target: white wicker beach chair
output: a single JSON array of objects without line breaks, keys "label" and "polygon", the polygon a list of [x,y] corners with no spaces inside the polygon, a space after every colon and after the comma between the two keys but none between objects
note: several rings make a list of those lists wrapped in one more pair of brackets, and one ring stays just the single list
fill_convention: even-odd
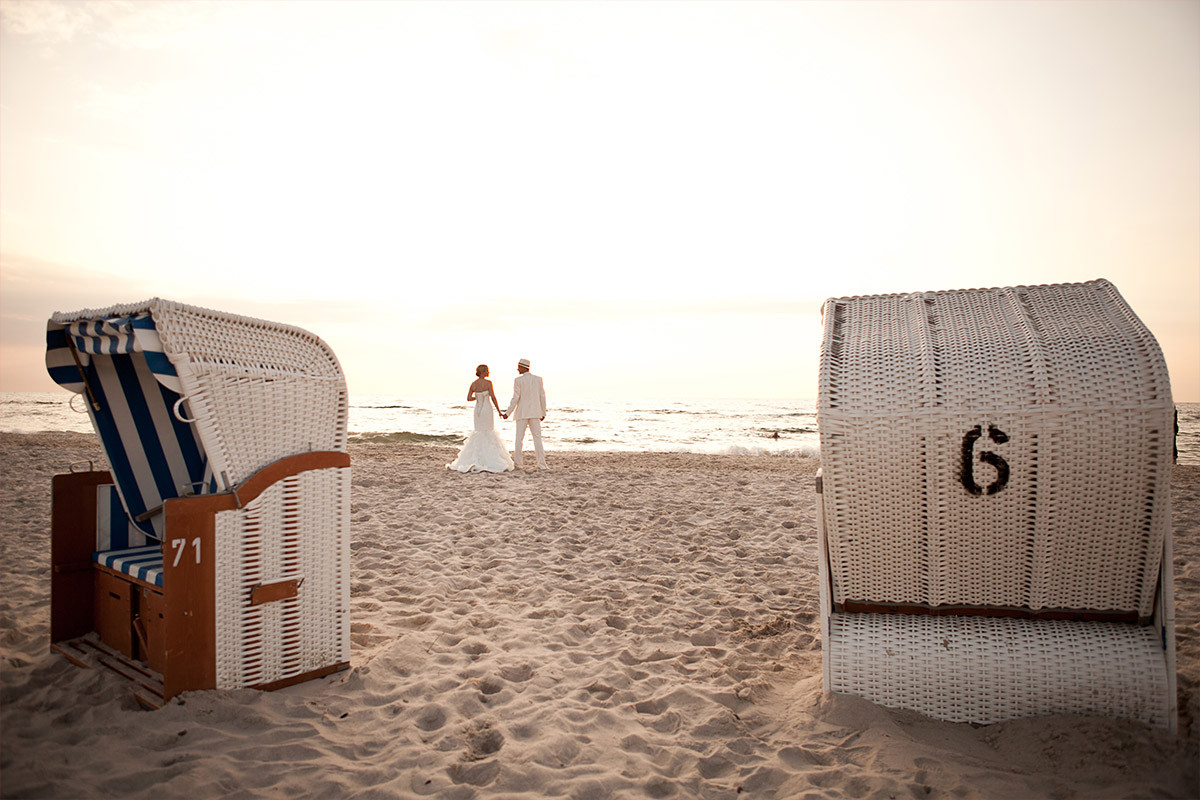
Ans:
[{"label": "white wicker beach chair", "polygon": [[1110,283],[1101,280],[1088,283],[829,299],[825,304],[818,411],[821,448],[819,572],[825,691],[847,693],[946,720],[983,724],[1056,712],[1116,716],[1176,728],[1175,662],[1169,483],[1173,460],[1173,408],[1167,370],[1157,342]]},{"label": "white wicker beach chair", "polygon": [[[144,303],[53,315],[47,327],[47,366],[53,380],[79,395],[71,403],[86,406],[112,472],[82,471],[55,476],[53,484],[51,640],[59,644],[95,631],[102,643],[127,659],[127,674],[160,673],[162,701],[188,689],[277,688],[346,668],[349,658],[349,457],[346,451],[347,389],[339,362],[323,340],[298,328],[155,299]],[[145,684],[158,692],[153,674]]]}]

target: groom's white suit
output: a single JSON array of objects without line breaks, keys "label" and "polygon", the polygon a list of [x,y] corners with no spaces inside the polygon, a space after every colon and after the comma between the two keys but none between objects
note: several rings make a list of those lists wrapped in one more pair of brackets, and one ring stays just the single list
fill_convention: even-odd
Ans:
[{"label": "groom's white suit", "polygon": [[516,425],[514,459],[517,470],[522,467],[522,450],[524,434],[527,427],[532,431],[535,451],[539,468],[547,469],[542,443],[540,425],[547,412],[546,398],[542,378],[528,371],[528,361],[522,358],[518,367],[526,369],[514,381],[513,395],[505,414],[513,418]]}]

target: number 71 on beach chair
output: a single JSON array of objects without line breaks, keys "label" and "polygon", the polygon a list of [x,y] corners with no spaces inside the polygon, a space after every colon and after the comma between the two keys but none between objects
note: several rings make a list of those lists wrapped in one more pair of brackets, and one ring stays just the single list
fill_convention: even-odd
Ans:
[{"label": "number 71 on beach chair", "polygon": [[47,324],[47,367],[54,381],[76,394],[71,404],[90,417],[112,471],[73,470],[53,478],[52,532],[51,641],[56,650],[81,663],[98,660],[139,683],[138,700],[153,707],[181,692],[196,689],[277,688],[345,669],[349,661],[349,523],[350,461],[346,449],[348,394],[340,364],[323,340],[299,328],[155,299],[142,303],[54,315]]}]

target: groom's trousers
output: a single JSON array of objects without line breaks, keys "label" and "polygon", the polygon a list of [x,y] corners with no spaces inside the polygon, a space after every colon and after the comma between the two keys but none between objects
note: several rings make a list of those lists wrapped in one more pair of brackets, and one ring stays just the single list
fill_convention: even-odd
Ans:
[{"label": "groom's trousers", "polygon": [[534,447],[539,468],[548,469],[545,459],[541,435],[540,418],[519,418],[514,420],[516,433],[515,438],[514,461],[517,468],[522,468],[522,448],[525,431],[527,426],[532,433]]}]

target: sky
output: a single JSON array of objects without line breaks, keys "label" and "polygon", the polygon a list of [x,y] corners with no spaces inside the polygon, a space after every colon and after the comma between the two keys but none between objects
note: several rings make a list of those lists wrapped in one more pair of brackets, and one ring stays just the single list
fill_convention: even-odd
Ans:
[{"label": "sky", "polygon": [[53,313],[160,297],[305,327],[328,341],[343,364],[352,395],[463,396],[479,362],[507,382],[519,357],[529,357],[552,399],[815,398],[823,300],[836,296],[1110,279],[1157,338],[1168,361],[1176,401],[1200,401],[1200,1],[690,2],[489,2],[0,0],[0,390],[53,391],[43,363],[45,320]]}]

